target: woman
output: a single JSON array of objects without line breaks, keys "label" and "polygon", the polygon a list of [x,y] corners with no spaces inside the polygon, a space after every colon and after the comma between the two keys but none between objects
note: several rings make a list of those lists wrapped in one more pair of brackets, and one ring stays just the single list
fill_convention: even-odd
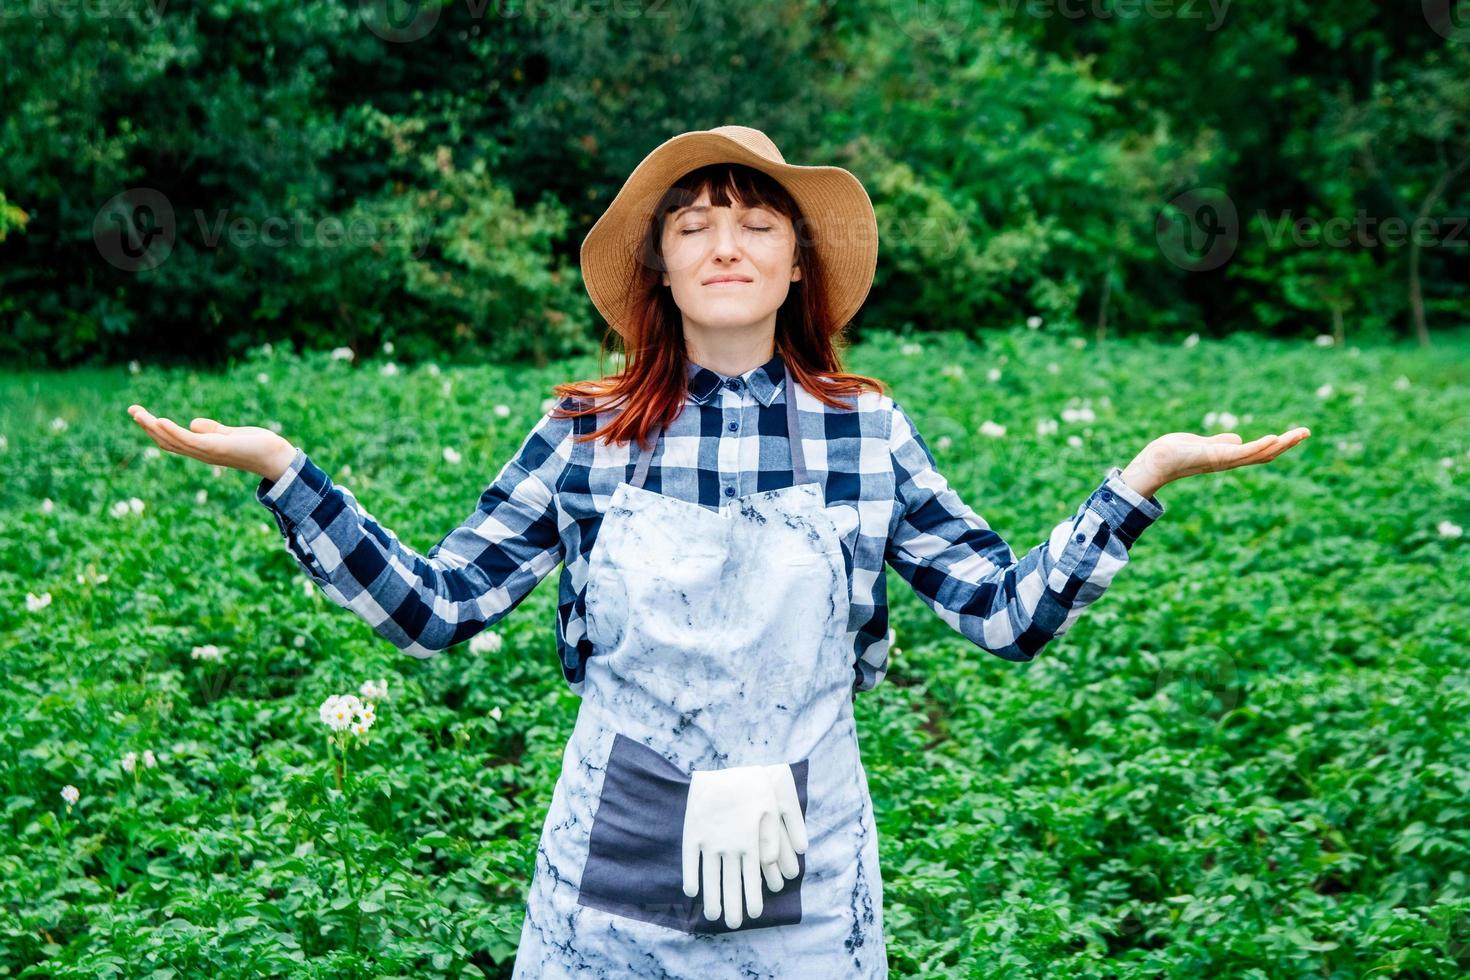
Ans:
[{"label": "woman", "polygon": [[510,612],[557,563],[564,563],[556,637],[565,679],[582,699],[540,843],[514,975],[886,977],[876,826],[853,721],[852,697],[879,684],[887,669],[886,562],[953,628],[993,655],[1024,662],[1070,627],[1128,561],[1128,548],[1165,509],[1153,492],[1183,476],[1269,461],[1309,434],[1305,428],[1241,445],[1238,436],[1171,433],[1153,441],[1124,469],[1113,467],[1080,508],[1022,559],[949,487],[909,417],[873,379],[841,372],[833,341],[867,296],[877,256],[877,222],[862,183],[842,168],[791,166],[759,130],[728,126],[673,137],[643,160],[583,242],[582,265],[589,295],[629,350],[627,369],[611,379],[555,386],[563,401],[537,423],[464,523],[422,557],[403,545],[303,453],[268,430],[195,419],[189,432],[134,405],[131,414],[164,449],[261,474],[257,496],[275,515],[291,551],[327,595],[407,653],[422,657],[462,642]]}]

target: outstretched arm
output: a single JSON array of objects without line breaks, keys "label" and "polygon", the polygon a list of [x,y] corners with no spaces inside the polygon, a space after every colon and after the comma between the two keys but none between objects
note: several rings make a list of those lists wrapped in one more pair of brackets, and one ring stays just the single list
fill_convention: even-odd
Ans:
[{"label": "outstretched arm", "polygon": [[1129,559],[1129,548],[1164,511],[1164,505],[1152,496],[1144,497],[1122,478],[1122,471],[1115,466],[1070,518],[1058,524],[1044,540],[1018,561],[1009,545],[959,497],[936,468],[935,461],[907,414],[894,402],[889,444],[898,497],[885,559],[946,622],[981,648],[1008,661],[1029,661],[1052,639],[1065,633],[1088,606],[1099,598]]},{"label": "outstretched arm", "polygon": [[422,658],[466,640],[512,611],[564,558],[554,494],[571,453],[573,421],[543,416],[483,494],[469,518],[422,555],[402,544],[391,531],[381,526],[345,487],[337,485],[299,448],[279,479],[262,478],[255,497],[272,512],[294,557],[334,604],[357,613],[379,634],[407,653]]}]

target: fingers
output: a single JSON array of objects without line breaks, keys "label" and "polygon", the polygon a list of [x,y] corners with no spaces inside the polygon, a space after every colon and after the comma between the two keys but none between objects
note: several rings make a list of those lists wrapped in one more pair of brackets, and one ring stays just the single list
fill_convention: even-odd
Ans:
[{"label": "fingers", "polygon": [[785,879],[781,870],[776,862],[761,864],[762,873],[767,887],[773,892],[779,892],[784,885]]},{"label": "fingers", "polygon": [[763,912],[763,899],[761,887],[761,864],[756,856],[751,854],[746,854],[741,858],[742,874],[745,892],[745,911],[751,919],[758,918]]},{"label": "fingers", "polygon": [[794,879],[799,873],[800,868],[796,851],[792,841],[787,833],[783,824],[781,830],[781,843],[778,851],[777,864],[784,879]]},{"label": "fingers", "polygon": [[682,850],[682,888],[686,897],[693,898],[698,895],[699,843],[686,825],[683,835]]},{"label": "fingers", "polygon": [[721,868],[725,924],[731,928],[737,928],[743,920],[741,895],[743,871],[742,864],[744,857],[738,854],[729,853],[720,855],[719,861]]},{"label": "fingers", "polygon": [[759,858],[762,863],[770,863],[775,861],[777,856],[776,852],[779,844],[779,837],[776,830],[780,815],[776,813],[765,813],[760,816],[759,827]]},{"label": "fingers", "polygon": [[797,853],[805,853],[809,845],[803,817],[790,766],[786,764],[779,764],[768,767],[767,772],[776,800],[779,812],[789,835],[791,844]]},{"label": "fingers", "polygon": [[713,921],[719,918],[721,914],[720,871],[720,858],[718,854],[710,852],[702,852],[702,886],[704,906],[704,914],[707,920]]}]

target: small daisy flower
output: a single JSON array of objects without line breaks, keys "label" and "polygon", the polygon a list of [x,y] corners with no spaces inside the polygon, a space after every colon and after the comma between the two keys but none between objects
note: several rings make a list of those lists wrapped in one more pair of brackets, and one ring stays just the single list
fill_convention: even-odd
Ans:
[{"label": "small daisy flower", "polygon": [[68,784],[61,789],[60,794],[63,800],[67,804],[68,811],[79,802],[80,794],[78,789],[73,785]]},{"label": "small daisy flower", "polygon": [[156,446],[149,446],[144,449],[143,457],[148,460],[153,460],[159,458],[161,455],[161,450]]},{"label": "small daisy flower", "polygon": [[1033,330],[1038,329],[1043,325],[1043,320],[1041,316],[1033,315],[1026,320],[1026,325],[1028,328]]},{"label": "small daisy flower", "polygon": [[1065,408],[1061,414],[1063,421],[1072,422],[1079,422],[1090,423],[1096,420],[1095,415],[1090,407],[1085,406],[1080,408]]},{"label": "small daisy flower", "polygon": [[64,418],[58,417],[54,417],[50,424],[52,430],[57,432],[64,431],[68,426],[68,424]]},{"label": "small daisy flower", "polygon": [[1081,337],[1072,337],[1068,339],[1068,345],[1073,348],[1078,350],[1085,349],[1087,345],[1086,339]]},{"label": "small daisy flower", "polygon": [[1463,532],[1462,528],[1448,520],[1439,523],[1437,527],[1438,532],[1443,536],[1449,538],[1459,538]]},{"label": "small daisy flower", "polygon": [[1195,346],[1199,343],[1200,338],[1197,333],[1193,333],[1184,340],[1183,345],[1186,348],[1191,348]]},{"label": "small daisy flower", "polygon": [[128,369],[131,374],[135,375],[141,372],[141,366],[139,361],[135,360],[131,360],[128,364]]},{"label": "small daisy flower", "polygon": [[350,695],[330,695],[319,708],[319,719],[334,732],[340,732],[348,729],[354,722],[360,703],[356,696]]},{"label": "small daisy flower", "polygon": [[979,432],[984,435],[994,438],[998,438],[1004,436],[1006,432],[1005,427],[987,419],[980,427]]},{"label": "small daisy flower", "polygon": [[393,342],[390,340],[384,342],[382,345],[382,353],[390,355],[394,353],[395,349]]},{"label": "small daisy flower", "polygon": [[1002,371],[998,368],[991,368],[987,373],[987,380],[991,382],[995,382],[1000,380],[1002,376]]},{"label": "small daisy flower", "polygon": [[459,464],[462,458],[460,453],[450,447],[445,447],[443,451],[443,457],[446,462],[455,465]]},{"label": "small daisy flower", "polygon": [[293,640],[293,646],[297,649],[303,649],[306,643],[306,639],[304,635],[298,634]]},{"label": "small daisy flower", "polygon": [[212,662],[222,660],[222,652],[220,648],[213,644],[197,645],[191,649],[190,655],[192,659]]},{"label": "small daisy flower", "polygon": [[952,439],[947,435],[940,435],[936,441],[936,447],[941,451],[946,451],[952,446]]},{"label": "small daisy flower", "polygon": [[502,712],[500,707],[496,705],[489,713],[490,717],[497,721],[501,720],[502,716]]},{"label": "small daisy flower", "polygon": [[963,378],[965,373],[964,366],[957,364],[946,364],[941,369],[941,374],[958,379]]},{"label": "small daisy flower", "polygon": [[135,515],[143,512],[145,505],[144,503],[140,498],[133,497],[128,500],[127,505]]},{"label": "small daisy flower", "polygon": [[1036,426],[1036,431],[1038,436],[1045,436],[1054,434],[1058,431],[1059,425],[1057,419],[1048,418],[1038,419]]},{"label": "small daisy flower", "polygon": [[445,379],[441,384],[441,394],[446,397],[451,395],[453,387],[453,379]]},{"label": "small daisy flower", "polygon": [[1233,431],[1239,424],[1239,419],[1231,413],[1226,411],[1218,412],[1213,411],[1206,414],[1204,421],[1204,428],[1218,427],[1223,431]]},{"label": "small daisy flower", "polygon": [[1054,362],[1049,362],[1046,367],[1049,374],[1055,375],[1059,373],[1060,367]]},{"label": "small daisy flower", "polygon": [[1405,375],[1400,375],[1393,383],[1394,389],[1400,391],[1408,390],[1412,385],[1411,381]]},{"label": "small daisy flower", "polygon": [[158,764],[157,758],[151,749],[145,749],[142,755],[142,761],[145,768],[156,768]]},{"label": "small daisy flower", "polygon": [[49,498],[44,498],[40,508],[41,513],[46,514],[51,514],[54,510],[54,502]]},{"label": "small daisy flower", "polygon": [[1334,345],[1335,341],[1333,336],[1328,334],[1318,334],[1314,341],[1315,345],[1321,347],[1330,347]]},{"label": "small daisy flower", "polygon": [[124,771],[128,773],[134,773],[138,760],[138,754],[132,750],[124,754],[121,758],[121,766]]},{"label": "small daisy flower", "polygon": [[363,682],[359,689],[363,698],[371,702],[387,700],[388,696],[388,683],[386,679],[380,679],[374,680],[370,679]]},{"label": "small daisy flower", "polygon": [[269,374],[265,372],[261,372],[257,374],[256,380],[263,385],[268,384],[270,380]]},{"label": "small daisy flower", "polygon": [[301,586],[304,593],[307,597],[311,597],[317,594],[313,581],[308,578],[302,580]]},{"label": "small daisy flower", "polygon": [[387,362],[380,367],[380,374],[387,376],[395,376],[400,372],[395,362]]},{"label": "small daisy flower", "polygon": [[914,356],[922,353],[923,349],[919,343],[907,342],[900,346],[900,352],[905,356]]},{"label": "small daisy flower", "polygon": [[496,404],[493,409],[494,413],[497,417],[503,418],[508,417],[511,413],[509,406],[505,404]]},{"label": "small daisy flower", "polygon": [[265,356],[271,356],[273,353],[273,345],[269,342],[265,342],[260,349]]},{"label": "small daisy flower", "polygon": [[438,377],[442,373],[440,368],[437,364],[431,363],[427,365],[426,370],[429,375],[433,377]]},{"label": "small daisy flower", "polygon": [[206,503],[208,497],[207,490],[203,489],[200,489],[195,493],[195,503],[201,505]]},{"label": "small daisy flower", "polygon": [[52,600],[52,595],[48,592],[44,592],[39,597],[28,591],[26,595],[26,605],[28,612],[36,612],[44,608],[50,604]]},{"label": "small daisy flower", "polygon": [[212,473],[213,477],[218,478],[222,476],[225,468],[220,465],[214,465],[212,468]]},{"label": "small daisy flower", "polygon": [[7,437],[0,433],[0,452],[8,451],[8,441]]},{"label": "small daisy flower", "polygon": [[1327,399],[1333,394],[1333,386],[1329,383],[1327,383],[1316,389],[1316,396],[1320,399]]},{"label": "small daisy flower", "polygon": [[355,356],[351,348],[346,346],[334,348],[331,352],[330,356],[333,361],[350,361],[354,360]]},{"label": "small daisy flower", "polygon": [[503,639],[499,634],[491,630],[483,630],[472,637],[470,641],[470,649],[472,653],[493,653],[499,651],[503,645]]},{"label": "small daisy flower", "polygon": [[1069,435],[1066,441],[1068,445],[1073,448],[1081,448],[1083,445],[1083,441],[1078,435]]}]

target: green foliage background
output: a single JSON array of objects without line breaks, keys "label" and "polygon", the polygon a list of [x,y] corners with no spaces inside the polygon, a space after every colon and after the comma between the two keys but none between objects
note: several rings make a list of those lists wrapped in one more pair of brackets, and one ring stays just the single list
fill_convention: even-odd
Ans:
[{"label": "green foliage background", "polygon": [[[1022,554],[1068,517],[1105,471],[1160,431],[1203,431],[1207,412],[1236,412],[1245,434],[1310,425],[1314,437],[1274,463],[1183,480],[1159,491],[1168,511],[1136,544],[1108,595],[1031,664],[1000,662],[955,634],[890,573],[896,646],[888,679],[857,701],[859,736],[877,813],[891,969],[901,977],[1460,977],[1470,970],[1470,621],[1463,601],[1468,539],[1442,533],[1442,520],[1470,526],[1470,348],[1462,331],[1433,354],[1402,345],[1329,348],[1240,336],[1188,346],[1119,339],[1105,345],[1024,330],[995,333],[983,349],[959,332],[902,340],[881,334],[849,351],[850,368],[882,377],[907,406],[953,485]],[[135,401],[178,419],[207,404],[220,419],[274,423],[420,554],[470,513],[480,491],[538,416],[554,382],[593,373],[587,356],[533,368],[421,365],[387,377],[373,359],[354,364],[259,347],[228,373],[156,368],[0,375],[0,643],[9,655],[0,705],[4,843],[0,843],[0,976],[509,977],[540,832],[579,702],[562,681],[554,649],[555,573],[496,625],[504,648],[475,655],[463,644],[422,662],[406,657],[312,587],[253,494],[256,478],[168,454],[150,458],[124,407]],[[317,705],[378,676],[390,681],[369,746],[353,753],[344,795],[336,795]],[[1037,436],[1037,423],[1084,399],[1097,418]],[[136,781],[119,767],[122,753],[150,748],[161,762]],[[222,647],[218,664],[190,658],[194,645]],[[110,507],[135,496],[143,512],[116,518]],[[25,594],[47,591],[52,604],[30,613]],[[68,783],[82,794],[69,814],[58,793]],[[976,434],[985,420],[1006,426],[1002,439]]]},{"label": "green foliage background", "polygon": [[[314,349],[398,342],[406,355],[534,362],[591,351],[601,326],[578,279],[579,242],[637,162],[656,145],[682,131],[738,122],[766,130],[794,163],[844,165],[865,182],[879,215],[882,250],[874,290],[853,331],[989,330],[1041,314],[1051,330],[1096,336],[1252,332],[1279,337],[1397,338],[1462,324],[1470,265],[1470,16],[1461,0],[1382,5],[1366,0],[1150,0],[1149,4],[1057,0],[796,0],[740,5],[673,0],[645,3],[357,0],[304,4],[275,0],[192,2],[12,0],[0,31],[0,358],[27,365],[97,362],[220,363],[268,340]],[[1182,218],[1170,201],[1205,187],[1224,191],[1239,217],[1230,261],[1207,270],[1170,260],[1159,238]],[[156,268],[120,268],[103,258],[99,234],[153,235],[167,218],[176,233],[171,250]],[[163,194],[168,214],[119,209],[117,195],[144,188]],[[1384,222],[1431,222],[1419,246],[1380,234]],[[1283,227],[1336,220],[1360,229],[1339,238]]]}]

